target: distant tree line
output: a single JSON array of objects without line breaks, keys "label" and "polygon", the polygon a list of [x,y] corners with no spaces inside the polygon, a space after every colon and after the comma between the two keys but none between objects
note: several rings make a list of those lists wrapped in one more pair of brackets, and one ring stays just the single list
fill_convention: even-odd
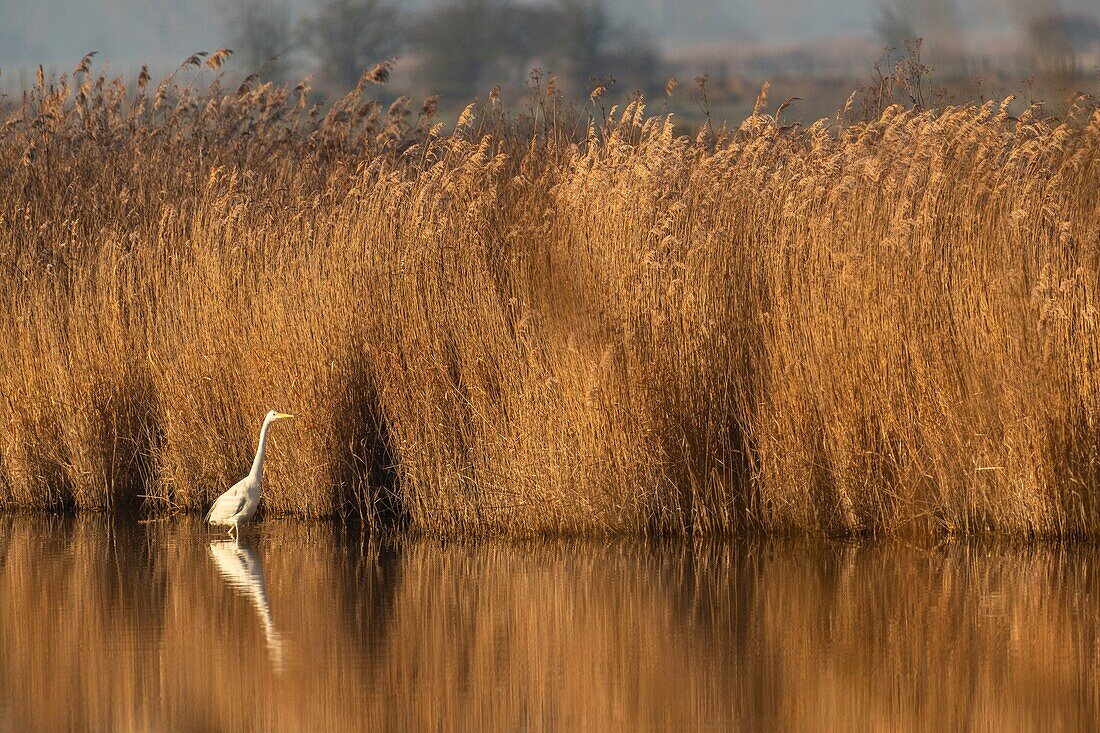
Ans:
[{"label": "distant tree line", "polygon": [[336,90],[354,87],[362,73],[380,61],[401,54],[415,67],[419,84],[447,98],[462,98],[484,91],[497,84],[520,83],[534,66],[550,70],[571,93],[585,93],[594,80],[612,76],[631,89],[650,89],[660,84],[660,57],[654,40],[639,30],[612,21],[602,0],[443,0],[420,12],[405,11],[395,0],[316,0],[311,10],[296,18],[288,0],[233,0],[230,41],[249,71],[264,69],[264,77],[283,80],[308,70],[315,71],[320,82]]}]

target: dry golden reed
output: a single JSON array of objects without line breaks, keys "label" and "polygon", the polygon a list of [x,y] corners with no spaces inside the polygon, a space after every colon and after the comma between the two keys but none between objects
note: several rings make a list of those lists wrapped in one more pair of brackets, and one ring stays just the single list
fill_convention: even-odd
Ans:
[{"label": "dry golden reed", "polygon": [[308,84],[285,89],[250,79],[233,92],[166,79],[152,95],[83,70],[71,80],[42,80],[11,113],[0,138],[0,506],[97,508],[140,503],[152,511],[200,511],[248,466],[260,416],[271,406],[302,415],[277,433],[265,479],[265,510],[311,517],[342,513],[438,533],[717,532],[756,529],[836,533],[922,529],[1076,536],[1100,530],[1100,290],[1100,113],[1080,103],[1059,119],[993,102],[925,110],[888,106],[879,117],[788,127],[759,111],[735,129],[706,130],[693,140],[636,102],[580,126],[553,100],[538,99],[525,118],[468,109],[448,136],[428,103],[415,115],[404,98],[387,109],[358,90],[322,109],[308,100]]}]

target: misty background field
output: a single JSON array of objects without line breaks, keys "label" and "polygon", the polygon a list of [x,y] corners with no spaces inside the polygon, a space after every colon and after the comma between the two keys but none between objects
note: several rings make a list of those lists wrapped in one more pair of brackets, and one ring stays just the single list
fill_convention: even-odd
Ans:
[{"label": "misty background field", "polygon": [[235,49],[232,73],[238,79],[262,69],[265,79],[296,82],[309,75],[315,92],[336,98],[353,88],[363,70],[388,57],[400,57],[386,93],[387,98],[440,96],[441,113],[453,122],[466,103],[500,85],[506,102],[515,102],[523,93],[532,67],[554,76],[566,94],[583,99],[597,79],[615,79],[614,92],[624,98],[640,90],[655,102],[672,76],[684,83],[664,101],[682,124],[698,125],[701,114],[689,82],[704,73],[710,77],[710,104],[719,117],[740,120],[749,114],[761,83],[770,82],[776,99],[800,98],[787,112],[787,119],[808,122],[835,113],[855,87],[868,83],[877,60],[889,66],[914,38],[924,38],[923,60],[934,69],[933,89],[958,102],[1016,95],[1056,105],[1071,91],[1100,92],[1100,10],[1089,0],[840,0],[777,0],[763,4],[750,0],[366,0],[112,0],[82,5],[53,0],[0,4],[0,91],[13,96],[33,82],[38,64],[58,73],[66,72],[87,52],[96,49],[117,73],[134,72],[144,63],[158,79],[196,50]]}]

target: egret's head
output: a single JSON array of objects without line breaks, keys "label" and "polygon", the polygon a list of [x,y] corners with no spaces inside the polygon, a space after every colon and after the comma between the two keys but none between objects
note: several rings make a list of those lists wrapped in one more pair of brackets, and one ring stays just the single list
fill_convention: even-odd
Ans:
[{"label": "egret's head", "polygon": [[267,413],[266,420],[269,421],[274,421],[282,419],[291,418],[295,416],[291,414],[283,413],[274,410],[272,410]]}]

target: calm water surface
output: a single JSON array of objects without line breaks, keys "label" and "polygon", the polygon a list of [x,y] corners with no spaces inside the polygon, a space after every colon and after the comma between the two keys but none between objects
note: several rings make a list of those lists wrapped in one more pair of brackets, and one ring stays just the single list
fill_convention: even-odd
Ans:
[{"label": "calm water surface", "polygon": [[720,543],[375,541],[341,525],[268,521],[246,530],[239,545],[191,521],[139,523],[133,519],[0,517],[0,731],[480,730],[956,730],[1097,729],[1100,610],[1096,572],[1100,554],[1095,548],[981,543],[917,546],[898,543],[732,542]]}]

